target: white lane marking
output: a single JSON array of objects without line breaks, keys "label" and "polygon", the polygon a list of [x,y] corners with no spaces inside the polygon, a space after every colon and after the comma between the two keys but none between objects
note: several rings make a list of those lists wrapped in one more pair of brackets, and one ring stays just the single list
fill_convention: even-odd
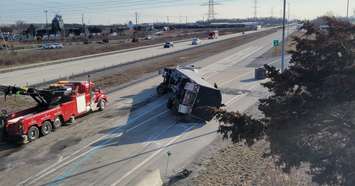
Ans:
[{"label": "white lane marking", "polygon": [[111,186],[115,186],[120,184],[123,180],[129,176],[138,169],[144,165],[165,149],[167,147],[174,143],[176,141],[183,136],[190,130],[195,126],[191,126],[185,130],[181,135],[177,136],[171,140],[164,146],[160,148],[160,149],[144,160],[139,164],[132,169],[119,179],[112,184],[111,185]]},{"label": "white lane marking", "polygon": [[[109,133],[93,141],[87,145],[61,160],[36,174],[19,183],[18,185],[30,184],[34,182],[39,180],[45,176],[63,167],[81,157],[96,149],[98,147],[93,147],[76,156],[75,155],[94,144],[103,139],[112,135],[116,132],[122,128],[117,128]],[[167,113],[169,111],[165,111],[148,119],[133,127],[128,129],[126,132],[129,132],[143,125],[149,121],[162,115]],[[134,118],[133,120],[137,120],[138,118],[142,117],[149,112],[151,112],[151,109],[150,109]],[[160,107],[162,104],[157,105]],[[70,158],[74,158],[70,160],[69,161]],[[74,156],[76,157],[71,157]]]}]

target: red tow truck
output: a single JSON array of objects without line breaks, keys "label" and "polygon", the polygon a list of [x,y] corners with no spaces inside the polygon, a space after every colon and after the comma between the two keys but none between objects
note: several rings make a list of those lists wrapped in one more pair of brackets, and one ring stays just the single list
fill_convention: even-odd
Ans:
[{"label": "red tow truck", "polygon": [[3,134],[5,138],[21,140],[22,143],[27,143],[35,140],[41,136],[46,136],[66,123],[74,123],[75,118],[91,111],[104,110],[108,99],[102,90],[95,88],[94,82],[88,81],[79,81],[75,82],[71,81],[62,81],[51,85],[47,88],[43,89],[28,88],[24,88],[12,86],[0,86],[0,92],[4,93],[5,97],[11,95],[19,95],[30,96],[37,102],[36,106],[31,108],[10,114],[3,110],[0,115],[0,124],[3,123]]}]

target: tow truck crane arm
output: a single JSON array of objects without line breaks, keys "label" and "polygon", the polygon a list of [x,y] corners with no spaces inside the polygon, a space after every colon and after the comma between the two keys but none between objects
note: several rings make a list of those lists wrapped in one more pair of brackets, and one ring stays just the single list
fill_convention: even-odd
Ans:
[{"label": "tow truck crane arm", "polygon": [[3,92],[5,97],[5,101],[7,96],[16,95],[20,95],[29,96],[33,98],[39,105],[44,106],[49,106],[55,97],[56,98],[61,97],[67,94],[66,90],[61,89],[47,90],[41,90],[34,88],[25,88],[13,86],[8,86],[0,85],[0,92]]}]

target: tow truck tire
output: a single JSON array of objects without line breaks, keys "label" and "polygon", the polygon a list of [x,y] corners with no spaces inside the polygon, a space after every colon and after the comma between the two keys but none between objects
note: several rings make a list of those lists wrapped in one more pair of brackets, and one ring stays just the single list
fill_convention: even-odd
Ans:
[{"label": "tow truck tire", "polygon": [[98,108],[100,108],[97,110],[102,111],[105,109],[105,103],[106,105],[105,101],[101,99],[98,104]]},{"label": "tow truck tire", "polygon": [[76,121],[75,116],[71,116],[68,122],[66,122],[66,125],[69,126],[75,123]]},{"label": "tow truck tire", "polygon": [[51,133],[52,129],[52,125],[51,122],[47,121],[45,121],[42,125],[41,129],[41,133],[44,137],[45,136]]},{"label": "tow truck tire", "polygon": [[56,130],[62,126],[62,120],[58,117],[54,120],[53,125],[53,130]]},{"label": "tow truck tire", "polygon": [[28,139],[30,142],[35,140],[39,138],[39,130],[36,126],[32,126],[32,128],[31,126],[28,132]]}]

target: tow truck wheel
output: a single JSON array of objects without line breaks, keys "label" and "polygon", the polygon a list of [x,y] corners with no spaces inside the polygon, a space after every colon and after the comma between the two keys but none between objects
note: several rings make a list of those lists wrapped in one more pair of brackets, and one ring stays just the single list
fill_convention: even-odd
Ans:
[{"label": "tow truck wheel", "polygon": [[62,122],[60,118],[58,117],[54,120],[53,125],[53,129],[55,130],[61,127],[62,126]]},{"label": "tow truck wheel", "polygon": [[98,108],[100,108],[97,110],[102,111],[105,109],[105,101],[104,100],[100,100],[98,104]]},{"label": "tow truck wheel", "polygon": [[42,135],[45,136],[49,134],[50,132],[51,134],[52,128],[51,122],[47,121],[46,121],[42,124],[41,131]]},{"label": "tow truck wheel", "polygon": [[37,139],[38,137],[39,139],[39,130],[36,126],[32,126],[32,128],[31,126],[28,132],[28,139],[29,141],[33,141]]}]

